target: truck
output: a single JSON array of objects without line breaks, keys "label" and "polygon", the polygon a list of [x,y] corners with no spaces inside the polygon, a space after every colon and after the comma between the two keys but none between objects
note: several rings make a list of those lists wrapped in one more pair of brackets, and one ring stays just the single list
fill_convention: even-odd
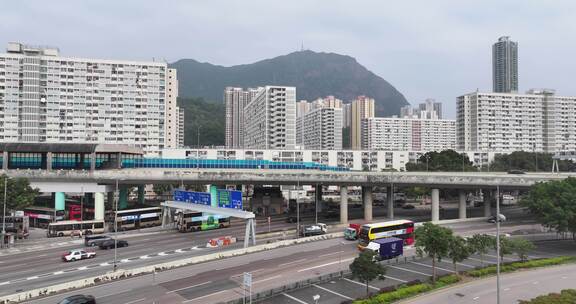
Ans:
[{"label": "truck", "polygon": [[385,238],[376,239],[369,243],[366,249],[374,250],[377,254],[377,260],[386,260],[394,258],[403,254],[403,245],[404,241],[402,239],[393,237],[387,237]]},{"label": "truck", "polygon": [[327,231],[327,225],[322,223],[318,223],[316,224],[306,225],[302,225],[300,231],[300,235],[304,237],[325,234]]},{"label": "truck", "polygon": [[345,229],[344,234],[344,238],[347,240],[357,240],[358,238],[359,232],[362,225],[363,224],[352,224],[352,223]]}]

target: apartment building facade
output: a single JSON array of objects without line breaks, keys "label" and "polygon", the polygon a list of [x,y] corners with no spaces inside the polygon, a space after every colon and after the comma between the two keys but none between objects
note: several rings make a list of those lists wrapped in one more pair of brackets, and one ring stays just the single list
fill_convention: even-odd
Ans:
[{"label": "apartment building facade", "polygon": [[351,148],[354,149],[361,149],[362,143],[362,121],[363,119],[375,117],[375,103],[374,99],[369,97],[363,96],[358,96],[351,104],[350,134]]},{"label": "apartment building facade", "polygon": [[302,148],[307,149],[342,150],[342,122],[343,118],[342,113],[342,108],[326,107],[319,107],[296,119],[296,133],[297,145]]},{"label": "apartment building facade", "polygon": [[156,62],[147,62],[61,57],[57,48],[29,46],[19,43],[9,43],[6,53],[0,54],[0,142],[86,143],[107,143],[128,144],[140,147],[148,154],[155,155],[165,148],[178,146],[177,134],[180,120],[176,103],[178,92],[176,70],[169,69],[166,63]]}]

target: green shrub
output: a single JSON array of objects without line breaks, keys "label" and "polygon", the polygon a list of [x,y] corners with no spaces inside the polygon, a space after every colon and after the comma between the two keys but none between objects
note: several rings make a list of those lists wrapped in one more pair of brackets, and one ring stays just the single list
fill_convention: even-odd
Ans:
[{"label": "green shrub", "polygon": [[[532,260],[524,262],[517,262],[505,263],[501,265],[501,272],[510,272],[515,271],[519,269],[525,269],[556,265],[567,263],[574,262],[576,261],[576,257],[570,256],[564,256],[558,257]],[[485,268],[474,270],[467,272],[468,275],[474,277],[481,277],[494,274],[497,272],[496,266],[490,266]]]},{"label": "green shrub", "polygon": [[399,287],[396,291],[385,293],[380,294],[369,299],[354,302],[354,304],[384,304],[391,303],[395,301],[407,298],[433,289],[431,285],[427,284],[418,284],[416,285]]},{"label": "green shrub", "polygon": [[449,285],[454,284],[460,281],[460,277],[454,274],[450,275],[446,275],[439,278],[436,283],[435,288],[440,288]]},{"label": "green shrub", "polygon": [[547,295],[539,296],[533,299],[526,301],[519,301],[520,304],[559,304],[576,303],[576,289],[568,289],[566,290],[562,290],[560,294],[556,293],[551,293]]}]

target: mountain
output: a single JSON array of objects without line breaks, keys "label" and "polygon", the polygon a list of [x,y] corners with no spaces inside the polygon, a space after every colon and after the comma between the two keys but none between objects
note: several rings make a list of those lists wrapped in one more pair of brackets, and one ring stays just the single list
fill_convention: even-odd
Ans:
[{"label": "mountain", "polygon": [[179,90],[179,96],[186,98],[196,98],[200,97],[210,101],[222,101],[224,88],[228,86],[242,87],[246,88],[267,85],[276,85],[295,86],[298,100],[304,99],[309,101],[332,94],[346,103],[359,95],[366,95],[375,99],[376,116],[384,116],[399,114],[400,107],[408,104],[403,95],[384,79],[368,70],[352,57],[331,53],[322,53],[310,51],[300,51],[277,57],[260,61],[254,63],[227,67],[204,63],[191,59],[184,59],[174,62],[170,66],[178,70]]}]

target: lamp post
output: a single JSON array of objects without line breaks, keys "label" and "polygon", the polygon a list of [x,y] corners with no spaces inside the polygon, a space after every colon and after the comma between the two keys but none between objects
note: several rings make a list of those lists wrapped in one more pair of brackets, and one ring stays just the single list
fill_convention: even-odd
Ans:
[{"label": "lamp post", "polygon": [[116,179],[116,191],[115,204],[114,225],[114,258],[113,267],[114,273],[117,269],[117,232],[118,228],[117,226],[118,219],[117,221],[118,206],[119,192],[118,179]]},{"label": "lamp post", "polygon": [[497,184],[496,196],[497,194],[496,201],[496,231],[497,229],[496,237],[497,271],[497,304],[500,304],[500,223],[501,219],[500,210],[500,194],[499,187]]},{"label": "lamp post", "polygon": [[[297,190],[296,194],[296,198],[297,212],[297,238],[299,238],[300,234],[300,228],[299,211],[299,193]],[[299,181],[297,181],[297,188],[299,188]]]},{"label": "lamp post", "polygon": [[4,198],[3,207],[2,234],[2,247],[6,246],[5,245],[5,237],[6,233],[5,229],[6,223],[5,219],[6,215],[7,195],[7,182],[8,178],[6,175],[4,178]]},{"label": "lamp post", "polygon": [[83,209],[84,211],[83,204],[85,194],[83,188],[83,186],[81,186],[81,190],[82,194],[80,202],[81,204],[81,212],[80,221],[83,221]]}]

